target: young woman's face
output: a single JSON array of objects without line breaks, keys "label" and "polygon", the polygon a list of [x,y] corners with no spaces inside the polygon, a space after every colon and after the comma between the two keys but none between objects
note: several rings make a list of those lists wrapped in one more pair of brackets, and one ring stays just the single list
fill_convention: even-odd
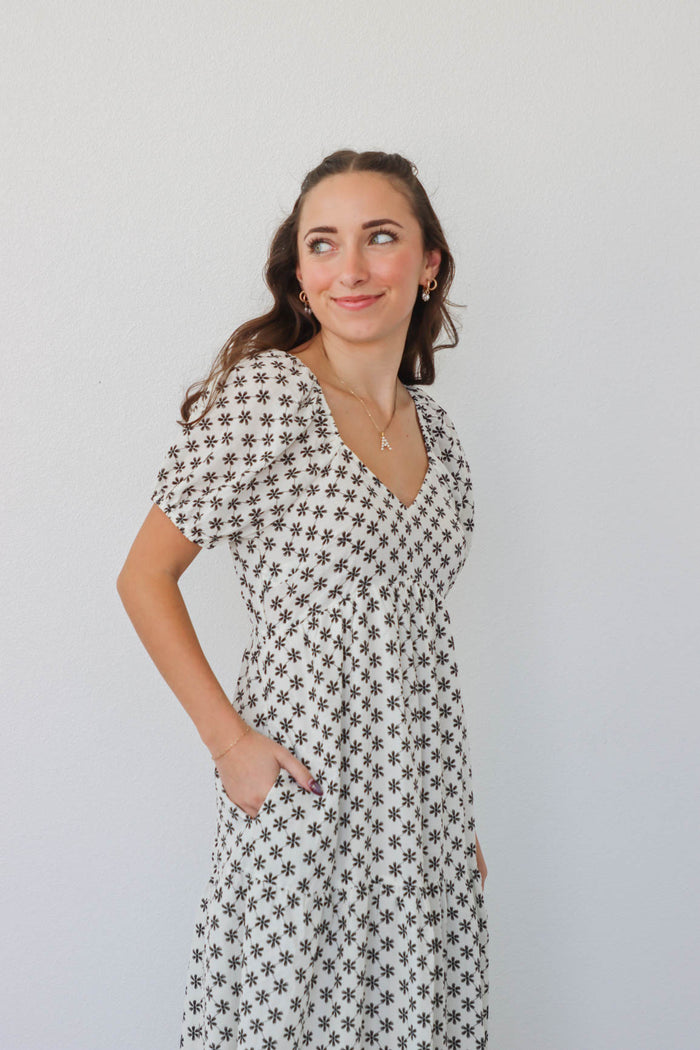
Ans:
[{"label": "young woman's face", "polygon": [[349,172],[326,177],[310,191],[301,209],[297,247],[299,260],[295,275],[308,298],[310,307],[321,326],[349,340],[371,341],[389,337],[402,328],[404,337],[420,288],[438,272],[441,255],[439,250],[424,253],[421,229],[406,198],[382,174],[371,172]]}]

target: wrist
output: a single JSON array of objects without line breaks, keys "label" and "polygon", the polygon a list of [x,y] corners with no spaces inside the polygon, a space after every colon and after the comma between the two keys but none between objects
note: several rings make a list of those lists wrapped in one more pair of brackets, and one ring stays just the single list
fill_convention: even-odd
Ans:
[{"label": "wrist", "polygon": [[212,752],[212,757],[215,763],[217,762],[230,752],[231,752],[234,748],[246,734],[252,730],[252,726],[248,723],[245,728],[235,737],[233,741],[226,746],[222,751],[217,754]]},{"label": "wrist", "polygon": [[229,702],[226,700],[208,721],[206,725],[198,727],[200,738],[209,751],[212,757],[218,756],[250,726],[235,710]]}]

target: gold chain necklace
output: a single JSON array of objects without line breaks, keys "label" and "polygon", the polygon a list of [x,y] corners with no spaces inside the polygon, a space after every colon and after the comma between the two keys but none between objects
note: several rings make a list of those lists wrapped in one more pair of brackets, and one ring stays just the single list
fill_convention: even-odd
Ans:
[{"label": "gold chain necklace", "polygon": [[348,389],[361,403],[381,437],[380,451],[387,449],[392,450],[392,447],[386,437],[385,433],[392,421],[394,417],[397,405],[398,385],[398,378],[395,392],[394,407],[390,418],[384,429],[378,427],[364,401],[350,386],[347,382],[337,375],[328,358],[322,338],[320,338],[321,347],[325,358],[331,371],[336,379],[348,388]]}]

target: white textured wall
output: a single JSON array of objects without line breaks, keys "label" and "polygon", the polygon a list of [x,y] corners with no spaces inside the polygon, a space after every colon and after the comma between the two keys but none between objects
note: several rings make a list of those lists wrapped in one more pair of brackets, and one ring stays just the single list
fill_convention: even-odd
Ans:
[{"label": "white textured wall", "polygon": [[[460,347],[441,355],[435,393],[457,420],[474,476],[477,523],[470,559],[454,597],[490,918],[492,1050],[696,1050],[698,938],[698,365],[700,8],[692,2],[465,2],[287,2],[10,3],[2,12],[3,267],[3,549],[2,917],[1,1044],[5,1050],[167,1050],[176,1046],[191,933],[207,872],[214,821],[211,759],[137,640],[116,593],[115,578],[147,508],[155,474],[186,384],[200,377],[233,328],[267,304],[261,276],[270,234],[293,202],[304,172],[338,147],[396,149],[415,160],[458,259],[453,299],[466,304]],[[247,626],[225,551],[202,553],[182,583],[202,643],[221,681],[232,688]]]}]

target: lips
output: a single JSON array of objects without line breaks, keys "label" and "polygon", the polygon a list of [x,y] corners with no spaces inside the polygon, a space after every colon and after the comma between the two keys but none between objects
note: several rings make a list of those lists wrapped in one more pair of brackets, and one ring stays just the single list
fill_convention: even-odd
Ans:
[{"label": "lips", "polygon": [[360,309],[370,305],[378,300],[383,292],[378,295],[372,296],[363,296],[336,298],[334,300],[338,305],[348,309]]}]

